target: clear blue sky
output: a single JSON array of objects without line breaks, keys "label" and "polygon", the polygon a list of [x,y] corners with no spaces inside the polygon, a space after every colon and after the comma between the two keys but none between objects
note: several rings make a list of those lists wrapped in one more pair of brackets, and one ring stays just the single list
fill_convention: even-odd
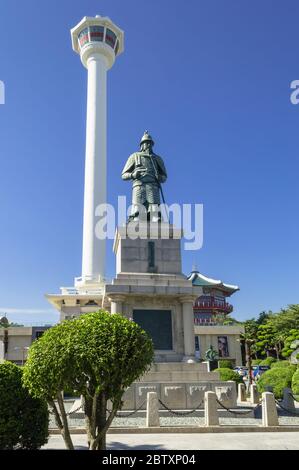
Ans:
[{"label": "clear blue sky", "polygon": [[[299,79],[298,30],[299,4],[294,0],[288,2],[221,0],[108,0],[46,0],[1,0],[1,20],[0,79],[6,84],[6,104],[0,106],[0,150],[1,160],[0,211],[1,219],[0,242],[0,312],[7,311],[11,320],[45,322],[57,318],[43,294],[58,292],[59,287],[72,285],[74,276],[81,275],[81,258],[86,100],[86,71],[72,50],[69,30],[84,16],[107,15],[125,31],[125,50],[109,73],[108,108],[108,173],[109,201],[114,203],[118,194],[130,195],[130,185],[120,180],[120,173],[127,156],[135,150],[144,130],[149,129],[156,142],[155,150],[164,157],[169,177],[164,189],[168,202],[204,203],[204,246],[199,252],[186,252],[183,256],[185,273],[189,272],[194,261],[203,274],[240,286],[240,291],[231,298],[237,318],[242,319],[258,315],[261,310],[278,310],[290,303],[298,303],[299,266],[298,239],[298,157],[299,107],[290,103],[290,81]],[[108,249],[108,277],[114,274],[114,259],[110,243]]]}]

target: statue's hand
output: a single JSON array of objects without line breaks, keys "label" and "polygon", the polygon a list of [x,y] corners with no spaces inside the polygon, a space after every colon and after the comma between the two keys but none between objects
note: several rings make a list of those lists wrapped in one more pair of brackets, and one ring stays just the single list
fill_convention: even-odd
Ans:
[{"label": "statue's hand", "polygon": [[144,176],[145,172],[144,170],[146,169],[136,169],[132,174],[132,178],[135,179],[137,179],[143,176]]},{"label": "statue's hand", "polygon": [[141,173],[140,170],[135,170],[132,174],[132,178],[135,179],[139,178]]}]

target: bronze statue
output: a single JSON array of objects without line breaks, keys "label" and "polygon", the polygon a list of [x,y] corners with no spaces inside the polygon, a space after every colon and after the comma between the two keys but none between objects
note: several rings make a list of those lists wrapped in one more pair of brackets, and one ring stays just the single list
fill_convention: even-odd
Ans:
[{"label": "bronze statue", "polygon": [[164,163],[161,157],[152,152],[152,148],[155,142],[146,130],[140,142],[140,151],[134,153],[129,157],[125,166],[122,172],[122,180],[133,180],[132,211],[129,219],[134,220],[140,219],[140,206],[144,206],[148,220],[157,221],[161,220],[161,213],[159,209],[160,203],[160,190],[164,203],[164,198],[161,186],[167,179],[167,175]]}]

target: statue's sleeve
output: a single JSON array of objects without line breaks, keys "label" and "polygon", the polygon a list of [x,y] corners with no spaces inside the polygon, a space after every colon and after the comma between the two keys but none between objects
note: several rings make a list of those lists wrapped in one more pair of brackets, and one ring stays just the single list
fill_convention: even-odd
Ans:
[{"label": "statue's sleeve", "polygon": [[135,156],[133,153],[128,159],[123,169],[122,174],[122,179],[124,180],[128,180],[132,178],[132,172],[134,171],[135,161]]},{"label": "statue's sleeve", "polygon": [[161,157],[158,157],[157,160],[158,166],[159,182],[164,183],[166,181],[167,177],[167,172],[163,161]]}]

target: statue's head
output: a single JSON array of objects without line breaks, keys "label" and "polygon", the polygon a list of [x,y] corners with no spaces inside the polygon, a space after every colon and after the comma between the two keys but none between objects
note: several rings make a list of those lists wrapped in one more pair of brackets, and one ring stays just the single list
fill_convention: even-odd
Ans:
[{"label": "statue's head", "polygon": [[141,151],[151,150],[154,144],[154,142],[152,138],[148,132],[149,131],[145,131],[143,136],[141,139],[140,143],[140,147]]}]

